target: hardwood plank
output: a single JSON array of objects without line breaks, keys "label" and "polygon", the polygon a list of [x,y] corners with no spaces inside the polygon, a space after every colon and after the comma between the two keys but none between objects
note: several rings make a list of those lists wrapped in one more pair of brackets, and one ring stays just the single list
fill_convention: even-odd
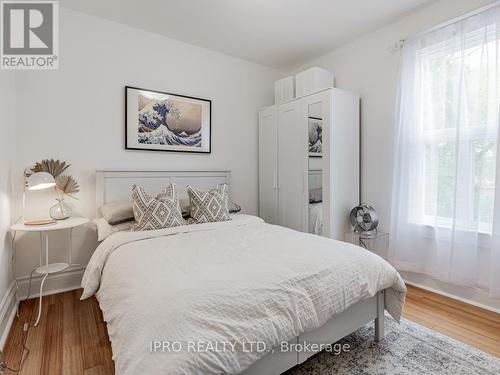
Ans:
[{"label": "hardwood plank", "polygon": [[84,373],[86,375],[105,375],[109,374],[107,371],[106,367],[103,365],[99,365],[85,370]]},{"label": "hardwood plank", "polygon": [[[43,314],[39,326],[30,328],[27,343],[30,353],[27,358],[21,374],[108,375],[114,375],[114,364],[107,329],[98,302],[95,297],[80,302],[81,290],[76,290],[44,298]],[[414,287],[408,286],[407,302],[403,312],[405,318],[463,342],[500,358],[500,314],[498,314]],[[5,347],[5,359],[16,368],[22,356],[22,330],[24,321],[35,322],[39,300],[33,299],[20,304],[20,317],[15,319]]]},{"label": "hardwood plank", "polygon": [[64,374],[79,375],[84,374],[83,365],[83,360],[81,348],[78,346],[71,346],[69,347],[63,347],[62,352],[62,373]]},{"label": "hardwood plank", "polygon": [[29,300],[31,309],[30,314],[30,327],[28,336],[26,341],[26,345],[30,351],[22,370],[26,374],[40,374],[41,372],[42,361],[44,353],[44,342],[47,325],[47,312],[48,304],[44,300],[43,304],[42,315],[38,326],[34,327],[33,325],[36,320],[38,309],[38,299]]},{"label": "hardwood plank", "polygon": [[62,344],[64,348],[68,349],[76,346],[80,346],[81,339],[79,326],[80,324],[78,309],[78,304],[75,298],[73,293],[65,293],[62,303],[63,307],[62,324],[63,322],[63,340]]},{"label": "hardwood plank", "polygon": [[88,299],[81,301],[79,310],[80,318],[80,326],[81,344],[83,363],[84,369],[90,369],[102,364],[106,361],[105,355],[108,354],[100,347],[99,342],[98,328],[96,324],[93,312],[93,299]]},{"label": "hardwood plank", "polygon": [[42,356],[41,371],[44,374],[62,374],[62,358],[63,352],[62,348],[63,340],[63,316],[62,312],[63,306],[62,301],[59,303],[55,303],[49,304],[48,308],[46,311],[46,327],[44,341],[44,348]]}]

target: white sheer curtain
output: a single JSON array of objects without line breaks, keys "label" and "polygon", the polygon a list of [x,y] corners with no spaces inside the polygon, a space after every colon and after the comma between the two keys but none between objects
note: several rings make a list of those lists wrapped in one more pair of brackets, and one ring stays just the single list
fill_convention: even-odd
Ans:
[{"label": "white sheer curtain", "polygon": [[500,163],[499,128],[500,78],[500,5],[483,12],[431,32],[411,38],[404,42],[397,107],[397,129],[392,203],[390,260],[398,269],[422,273],[457,285],[481,287],[489,290],[491,296],[500,297]]}]

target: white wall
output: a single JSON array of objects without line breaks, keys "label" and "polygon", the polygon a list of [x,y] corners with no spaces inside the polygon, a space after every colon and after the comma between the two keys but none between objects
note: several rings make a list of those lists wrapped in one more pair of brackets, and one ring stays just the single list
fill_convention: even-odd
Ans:
[{"label": "white wall", "polygon": [[[60,18],[60,70],[23,72],[16,77],[17,93],[16,131],[12,138],[0,137],[0,196],[0,235],[4,238],[10,219],[8,201],[2,198],[9,195],[9,163],[13,172],[14,217],[20,215],[20,196],[22,189],[22,170],[36,161],[48,157],[59,158],[73,163],[70,171],[79,181],[81,188],[78,201],[72,202],[75,212],[92,218],[95,212],[95,169],[228,169],[232,171],[233,197],[249,213],[257,213],[257,111],[273,102],[272,91],[273,81],[283,75],[274,70],[150,33],[62,8]],[[373,204],[381,214],[382,229],[388,229],[391,185],[394,98],[398,74],[399,56],[388,51],[390,45],[402,38],[489,2],[485,0],[441,0],[397,22],[346,45],[308,64],[321,66],[335,72],[337,86],[362,94],[363,156],[362,191],[364,201]],[[124,150],[124,88],[126,84],[212,99],[212,155],[197,155]],[[18,243],[18,261],[16,276],[25,277],[38,262],[38,239],[34,236],[22,236]],[[87,229],[75,232],[75,262],[87,263],[96,245],[94,232]],[[9,286],[9,246],[0,240],[0,302]],[[54,247],[50,260],[63,259],[66,237],[60,234],[50,236]],[[64,281],[53,279],[47,284],[50,289],[64,288],[68,282],[77,283],[80,275],[76,274]],[[10,84],[0,86],[0,103],[10,109],[8,89],[14,82],[9,77]],[[468,290],[467,298],[490,304],[482,295]],[[4,155],[9,147],[13,147],[11,164]],[[1,108],[2,131],[6,116]],[[440,284],[434,288],[446,290],[446,285]],[[13,75],[2,71],[0,78]],[[42,202],[43,195],[34,199]]]},{"label": "white wall", "polygon": [[[71,201],[76,213],[92,218],[95,214],[95,169],[232,170],[232,198],[248,213],[257,214],[257,113],[260,108],[273,103],[273,81],[283,76],[278,71],[239,59],[183,43],[158,35],[62,8],[60,14],[60,68],[56,71],[33,71],[19,73],[19,125],[16,132],[16,149],[13,163],[16,211],[19,212],[22,170],[36,161],[50,157],[68,161],[72,164],[70,171],[80,184],[79,201]],[[138,151],[125,151],[124,146],[124,85],[128,85],[212,99],[212,153],[208,155]],[[38,261],[38,240],[36,236],[24,236],[19,242],[17,276],[25,276]],[[75,234],[75,256],[77,262],[86,264],[96,246],[95,234],[90,231],[79,230]],[[50,238],[55,247],[52,260],[63,259],[66,236],[61,235]]]},{"label": "white wall", "polygon": [[[390,46],[410,35],[446,21],[491,2],[491,0],[440,0],[392,24],[349,43],[317,59],[311,61],[296,71],[312,66],[317,66],[333,71],[336,78],[336,87],[361,94],[362,151],[362,197],[363,201],[374,206],[379,213],[382,230],[389,230],[390,222],[390,206],[391,200],[394,132],[394,113],[396,90],[398,79],[400,54],[390,50]],[[456,295],[460,294],[460,289],[419,276],[407,274],[407,279]],[[463,290],[462,297],[495,307],[500,309],[500,300],[490,300],[480,291]]]},{"label": "white wall", "polygon": [[4,72],[0,72],[0,128],[1,132],[0,141],[0,349],[2,349],[4,344],[6,328],[8,321],[11,316],[12,306],[13,279],[11,273],[10,261],[11,259],[11,240],[9,229],[11,222],[11,164],[13,147],[11,147],[12,143],[12,134],[14,117],[15,97],[14,92],[15,86],[14,75]]}]

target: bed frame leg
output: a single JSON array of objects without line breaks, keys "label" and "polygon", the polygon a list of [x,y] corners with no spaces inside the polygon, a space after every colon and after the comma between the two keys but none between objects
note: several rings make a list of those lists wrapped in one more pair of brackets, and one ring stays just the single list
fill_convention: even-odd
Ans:
[{"label": "bed frame leg", "polygon": [[384,324],[384,309],[385,311],[384,294],[385,293],[383,290],[377,293],[377,316],[374,322],[375,324],[375,339],[376,341],[380,341],[384,339],[385,335]]}]

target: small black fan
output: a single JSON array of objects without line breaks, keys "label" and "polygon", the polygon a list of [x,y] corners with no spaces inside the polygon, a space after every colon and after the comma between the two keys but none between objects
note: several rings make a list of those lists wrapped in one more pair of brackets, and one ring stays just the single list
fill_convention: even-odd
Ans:
[{"label": "small black fan", "polygon": [[350,215],[350,221],[353,228],[355,232],[365,234],[372,233],[376,230],[378,223],[378,215],[374,208],[366,204],[360,204],[352,209]]}]

